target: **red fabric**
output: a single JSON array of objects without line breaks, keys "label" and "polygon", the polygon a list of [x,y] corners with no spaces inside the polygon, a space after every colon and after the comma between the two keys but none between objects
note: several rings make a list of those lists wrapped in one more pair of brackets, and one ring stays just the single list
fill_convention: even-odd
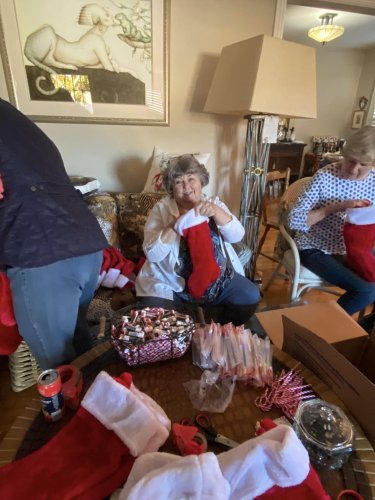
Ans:
[{"label": "red fabric", "polygon": [[257,436],[260,435],[277,426],[277,425],[272,419],[268,418],[264,418],[259,422],[257,422],[256,430],[256,434]]},{"label": "red fabric", "polygon": [[136,265],[135,270],[135,274],[137,275],[142,267],[146,260],[147,259],[143,256],[141,256],[137,262]]},{"label": "red fabric", "polygon": [[187,281],[187,287],[192,296],[196,298],[202,298],[209,285],[217,280],[220,274],[220,269],[215,259],[212,241],[209,227],[206,221],[194,226],[183,230],[183,234],[188,246],[193,268],[192,272]]},{"label": "red fabric", "polygon": [[303,482],[298,485],[290,487],[284,487],[274,486],[261,495],[255,498],[258,500],[330,500],[331,498],[325,491],[315,470],[314,470],[310,464],[310,469],[309,473]]},{"label": "red fabric", "polygon": [[130,388],[132,381],[132,376],[131,374],[127,372],[123,372],[120,376],[116,377],[115,376],[112,378],[122,385],[128,388]]},{"label": "red fabric", "polygon": [[207,450],[207,443],[204,437],[199,432],[199,436],[202,436],[202,442],[199,442],[193,438],[197,439],[198,429],[197,427],[188,425],[182,425],[175,422],[172,426],[172,439],[174,444],[178,450],[183,456],[190,455],[199,455]]},{"label": "red fabric", "polygon": [[375,224],[357,225],[346,222],[344,225],[343,233],[346,247],[347,257],[346,261],[347,265],[366,281],[375,282],[375,257],[373,253],[373,248],[375,241]]},{"label": "red fabric", "polygon": [[[108,430],[91,414],[81,407],[69,423],[43,447],[26,457],[0,468],[0,498],[18,500],[31,497],[40,500],[101,500],[123,485],[129,474],[135,459],[129,454],[129,450],[113,431]],[[125,375],[116,380],[129,387],[132,377]]]},{"label": "red fabric", "polygon": [[[325,491],[321,483],[318,475],[311,465],[309,473],[303,482],[298,485],[290,487],[284,487],[274,486],[255,499],[270,500],[330,500],[330,496]],[[271,418],[265,418],[260,421],[255,434],[260,435],[277,426],[277,425]]]},{"label": "red fabric", "polygon": [[9,355],[16,351],[17,348],[23,339],[19,334],[13,309],[11,292],[9,280],[5,274],[0,272],[0,355]]},{"label": "red fabric", "polygon": [[[103,260],[101,268],[100,273],[109,271],[109,269],[115,269],[119,270],[121,275],[127,277],[135,271],[136,265],[134,262],[126,258],[119,250],[114,247],[108,247],[103,250]],[[128,287],[130,285],[129,281],[124,288]]]}]

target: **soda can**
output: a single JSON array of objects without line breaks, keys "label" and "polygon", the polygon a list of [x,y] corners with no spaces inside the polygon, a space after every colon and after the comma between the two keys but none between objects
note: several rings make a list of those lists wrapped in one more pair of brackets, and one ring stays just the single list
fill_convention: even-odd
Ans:
[{"label": "soda can", "polygon": [[61,377],[58,371],[53,369],[49,369],[42,372],[39,376],[37,382],[37,387],[41,397],[42,407],[42,411],[47,421],[52,422],[59,420],[62,416],[64,411],[64,399],[62,391],[62,382]]}]

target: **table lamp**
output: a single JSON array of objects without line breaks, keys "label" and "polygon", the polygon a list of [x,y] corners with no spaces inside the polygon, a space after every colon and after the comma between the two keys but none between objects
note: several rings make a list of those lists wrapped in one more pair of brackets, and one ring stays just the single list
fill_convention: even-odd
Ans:
[{"label": "table lamp", "polygon": [[204,108],[204,112],[244,116],[247,121],[247,131],[241,192],[240,219],[245,228],[245,238],[252,254],[245,270],[249,279],[254,277],[263,198],[265,189],[270,144],[277,141],[278,116],[298,118],[316,118],[316,71],[315,48],[302,45],[265,35],[260,35],[223,48]]}]

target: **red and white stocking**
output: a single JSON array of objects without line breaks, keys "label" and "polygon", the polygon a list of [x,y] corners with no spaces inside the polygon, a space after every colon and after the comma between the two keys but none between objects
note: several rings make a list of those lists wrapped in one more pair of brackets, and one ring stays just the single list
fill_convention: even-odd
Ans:
[{"label": "red and white stocking", "polygon": [[165,498],[214,498],[218,500],[240,499],[285,500],[329,500],[317,474],[310,465],[308,453],[291,427],[284,425],[279,425],[256,438],[248,440],[229,451],[216,455],[210,452],[197,455],[190,455],[183,457],[158,452],[143,455],[137,459],[126,483],[118,498],[120,500],[148,500],[153,497],[155,491],[162,491]]},{"label": "red and white stocking", "polygon": [[360,276],[367,281],[371,282],[375,282],[375,257],[373,252],[375,240],[375,205],[367,207],[346,209],[347,217],[343,231],[347,255],[346,264]]},{"label": "red and white stocking", "polygon": [[131,375],[126,374],[115,380],[105,372],[100,372],[83,399],[81,407],[68,424],[43,447],[26,457],[0,468],[0,498],[19,499],[32,497],[41,500],[100,500],[109,495],[125,482],[133,465],[135,457],[149,451],[156,451],[166,440],[169,434],[170,422],[162,409],[150,398],[135,388],[131,381]]},{"label": "red and white stocking", "polygon": [[192,296],[196,298],[202,298],[208,287],[217,280],[220,274],[220,269],[215,259],[212,241],[207,217],[195,214],[195,210],[192,209],[178,219],[175,225],[175,231],[184,238],[188,246],[193,269],[187,281],[187,287]]}]

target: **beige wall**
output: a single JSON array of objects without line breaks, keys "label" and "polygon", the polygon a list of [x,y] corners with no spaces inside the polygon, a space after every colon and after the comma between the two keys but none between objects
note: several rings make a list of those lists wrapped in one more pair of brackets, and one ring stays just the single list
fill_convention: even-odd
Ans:
[{"label": "beige wall", "polygon": [[350,49],[336,49],[323,46],[317,48],[317,119],[307,120],[296,120],[295,124],[297,140],[303,140],[308,146],[305,152],[311,147],[311,138],[315,135],[327,135],[348,138],[352,132],[351,126],[353,113],[353,107],[356,97],[366,51]]},{"label": "beige wall", "polygon": [[[275,6],[275,0],[171,0],[170,59],[170,127],[146,126],[42,123],[38,124],[57,144],[65,161],[69,173],[96,177],[101,181],[103,189],[112,190],[140,191],[146,179],[154,144],[171,152],[211,152],[210,166],[213,174],[209,194],[216,192],[238,212],[239,205],[240,184],[245,132],[244,120],[208,115],[201,112],[218,57],[223,46],[263,33],[272,35]],[[4,76],[0,69],[0,96],[7,98]]]},{"label": "beige wall", "polygon": [[365,57],[361,75],[359,84],[353,108],[353,111],[359,109],[359,100],[363,95],[368,99],[368,103],[365,110],[365,116],[364,123],[371,124],[373,111],[375,107],[375,49],[365,51]]}]

